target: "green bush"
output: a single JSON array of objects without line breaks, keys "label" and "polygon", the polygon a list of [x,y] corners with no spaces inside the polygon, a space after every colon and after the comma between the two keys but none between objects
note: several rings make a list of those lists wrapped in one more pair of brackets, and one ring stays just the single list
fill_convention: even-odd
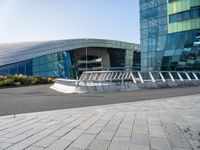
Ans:
[{"label": "green bush", "polygon": [[0,82],[0,86],[15,86],[15,83],[13,79],[4,79],[6,80],[1,80]]},{"label": "green bush", "polygon": [[18,75],[14,75],[16,76],[10,77],[14,79],[14,81],[20,83],[20,85],[30,85],[31,84],[31,80],[30,77],[26,76]]},{"label": "green bush", "polygon": [[15,86],[26,85],[24,86],[33,85],[41,84],[54,83],[55,81],[55,79],[53,78],[38,77],[30,76],[20,75],[16,75],[12,76],[11,75],[7,76],[0,76],[0,87],[3,86]]}]

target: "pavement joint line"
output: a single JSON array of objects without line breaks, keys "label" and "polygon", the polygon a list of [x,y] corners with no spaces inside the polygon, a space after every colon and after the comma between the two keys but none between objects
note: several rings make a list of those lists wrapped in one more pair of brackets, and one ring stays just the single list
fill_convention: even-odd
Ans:
[{"label": "pavement joint line", "polygon": [[[11,126],[4,128],[0,129],[0,131],[2,131],[9,128],[15,126],[22,124],[26,122],[26,120],[24,120],[24,121],[17,124],[15,124],[12,126],[12,123]],[[29,120],[31,120],[30,118]]]},{"label": "pavement joint line", "polygon": [[173,146],[171,142],[170,143],[170,139],[166,131],[163,126],[163,123],[160,119],[161,124],[166,136],[168,141],[170,145],[172,150],[173,150]]},{"label": "pavement joint line", "polygon": [[[87,149],[89,147],[96,138],[98,135],[96,135],[94,139],[92,141],[88,146]],[[75,140],[74,140],[69,146],[65,148],[65,149],[71,146],[70,145],[72,145]],[[87,130],[86,130],[82,133],[84,134]],[[105,114],[103,115],[102,116],[102,117],[106,115]],[[93,124],[94,125],[97,121]],[[78,139],[81,135],[77,138]],[[104,128],[106,126],[105,124]],[[103,129],[102,127],[101,131]],[[109,122],[109,121],[108,120],[108,122]],[[86,134],[87,134],[87,133],[86,132]]]},{"label": "pavement joint line", "polygon": [[[192,149],[192,146],[190,142],[187,137],[183,134],[182,135],[187,142],[190,146]],[[181,133],[181,131],[182,131],[180,127],[175,123],[175,125]],[[169,140],[170,145],[171,143],[170,138],[168,138]],[[165,128],[164,129],[165,131]],[[167,135],[168,137],[168,134]]]},{"label": "pavement joint line", "polygon": [[[42,131],[43,130],[43,131],[51,127],[51,126],[53,126],[54,124],[49,126],[50,126],[44,129],[44,130],[43,129],[41,129],[38,132],[27,137],[26,138],[19,141],[17,143],[12,143],[13,145],[7,148],[11,148],[11,147],[21,142],[21,141],[27,140],[28,138],[32,137],[38,133],[40,133],[40,131]],[[27,148],[26,146],[25,148]],[[55,123],[56,124],[56,123]]]},{"label": "pavement joint line", "polygon": [[[134,120],[132,127],[131,135],[130,140],[131,141],[132,140],[133,136],[133,130],[135,123],[136,118],[136,114],[135,113],[134,117],[135,115]],[[129,148],[130,150],[131,142],[129,144]]]},{"label": "pavement joint line", "polygon": [[[124,117],[120,121],[119,125],[118,126],[113,136],[112,135],[111,142],[109,143],[109,145],[108,145],[108,149],[110,148],[112,142],[117,132],[117,131],[119,129],[119,127],[124,118]],[[123,115],[124,116],[124,115]]]},{"label": "pavement joint line", "polygon": [[[76,141],[74,140],[71,144],[65,148],[65,149],[69,147],[70,147],[70,145],[71,145]],[[79,137],[85,133],[85,132],[89,127],[86,129],[85,130],[83,133],[83,134],[82,134],[77,138],[76,139],[80,138]],[[77,127],[81,125],[81,124],[79,125],[75,128],[80,129]],[[93,123],[90,127],[94,124],[96,123]],[[101,117],[103,116],[102,114]],[[94,115],[93,117],[95,117]],[[88,120],[87,119],[87,121],[88,121]],[[95,122],[96,122],[96,121],[95,120]],[[87,134],[87,133],[86,132],[86,134]],[[93,141],[94,141],[94,140],[93,139]]]},{"label": "pavement joint line", "polygon": [[[98,133],[89,145],[88,146],[87,148],[88,150],[91,145],[92,143],[93,142],[97,139]],[[107,120],[106,123],[102,128],[99,133],[103,130],[104,127],[108,124],[111,119],[109,120]],[[112,115],[112,119],[114,116],[115,115]],[[106,115],[105,113],[104,116]],[[108,147],[109,147],[109,146],[108,145]]]},{"label": "pavement joint line", "polygon": [[[12,132],[18,131],[19,130],[25,126],[21,126],[23,127],[16,129],[18,130],[11,131],[3,135],[4,136]],[[41,119],[34,122],[30,122],[32,123],[36,123],[39,122],[45,118],[40,118],[36,117],[35,119]],[[33,120],[29,120],[29,122],[31,121]],[[28,125],[30,124],[26,124],[26,126]],[[48,118],[47,116],[46,118]],[[22,122],[22,124],[23,124],[23,123]],[[30,126],[29,125],[29,127],[30,127]],[[9,128],[8,127],[8,129],[9,129]],[[16,134],[16,136],[17,136],[17,135]]]},{"label": "pavement joint line", "polygon": [[[86,117],[88,118],[84,120],[76,126],[71,129],[71,130],[61,137],[59,137],[57,141],[61,139],[69,133],[74,129],[78,128],[76,127],[78,126],[85,121],[89,120],[90,117]],[[50,146],[49,144],[49,148],[52,144],[53,146],[53,142]],[[74,142],[72,141],[70,145]],[[82,135],[81,133],[80,137]],[[65,150],[67,148],[66,146]],[[75,141],[77,138],[74,140]],[[80,116],[80,118],[81,118],[81,117]],[[72,123],[72,122],[71,121],[71,123]]]}]

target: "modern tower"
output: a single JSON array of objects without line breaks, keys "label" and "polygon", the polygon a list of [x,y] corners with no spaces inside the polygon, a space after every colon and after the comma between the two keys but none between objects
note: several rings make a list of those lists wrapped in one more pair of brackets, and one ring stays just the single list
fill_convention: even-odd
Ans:
[{"label": "modern tower", "polygon": [[147,71],[160,70],[164,71],[168,70],[172,71],[179,70],[200,70],[200,0],[140,0],[140,21],[141,43],[141,70]]}]

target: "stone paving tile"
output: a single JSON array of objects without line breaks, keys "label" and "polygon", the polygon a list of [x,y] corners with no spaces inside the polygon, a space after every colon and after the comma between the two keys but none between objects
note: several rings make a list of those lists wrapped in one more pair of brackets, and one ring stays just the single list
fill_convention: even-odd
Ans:
[{"label": "stone paving tile", "polygon": [[[141,145],[136,145],[131,143],[129,149],[130,150],[150,150],[149,146]],[[159,150],[159,149],[158,148],[158,150]]]},{"label": "stone paving tile", "polygon": [[167,139],[167,138],[153,137],[150,138],[151,148],[153,150],[172,150],[172,149],[168,140]]},{"label": "stone paving tile", "polygon": [[134,126],[139,127],[144,127],[149,126],[147,124],[147,120],[136,119],[134,125]]},{"label": "stone paving tile", "polygon": [[8,148],[10,150],[19,150],[24,149],[28,147],[39,140],[40,140],[45,137],[49,135],[50,133],[59,128],[59,126],[54,126],[54,128],[49,128],[48,130],[48,128],[34,135],[29,137],[22,141],[21,141],[18,143]]},{"label": "stone paving tile", "polygon": [[91,145],[90,145],[88,149],[91,150],[107,150],[109,145],[110,145],[110,142],[112,141],[98,140],[94,140]]},{"label": "stone paving tile", "polygon": [[114,136],[115,132],[111,131],[104,131],[100,132],[100,133],[97,137],[98,140],[102,140],[111,141]]},{"label": "stone paving tile", "polygon": [[83,122],[84,121],[75,120],[77,119],[81,116],[77,117],[77,115],[75,119],[74,116],[72,119],[72,117],[67,119],[67,120],[64,121],[65,126],[64,126],[53,133],[52,132],[51,136],[61,137],[68,133],[70,131],[75,127],[79,125],[79,124]]},{"label": "stone paving tile", "polygon": [[113,136],[115,137],[111,140],[114,142],[130,142],[130,137],[125,137],[119,136],[121,137],[117,136]]},{"label": "stone paving tile", "polygon": [[40,147],[36,147],[32,146],[25,149],[26,150],[44,150],[44,148]]},{"label": "stone paving tile", "polygon": [[110,145],[108,149],[109,150],[128,150],[129,148],[129,142],[117,142],[113,141]]},{"label": "stone paving tile", "polygon": [[148,134],[148,126],[134,126],[133,129],[133,134],[138,134],[136,133],[144,134]]},{"label": "stone paving tile", "polygon": [[116,104],[100,106],[86,107],[70,109],[22,114],[16,115],[14,119],[13,115],[0,117],[0,150],[20,150],[24,149],[29,150],[41,150],[45,149],[54,150],[109,150],[168,150],[199,150],[200,144],[200,101],[199,103],[200,95],[184,96],[180,97],[143,101],[137,102]]},{"label": "stone paving tile", "polygon": [[40,133],[49,127],[55,124],[55,122],[50,122],[52,123],[42,124],[36,128],[34,128],[34,129],[27,132],[11,138],[7,139],[6,142],[13,143],[17,143],[34,135],[38,133]]},{"label": "stone paving tile", "polygon": [[149,139],[148,135],[146,134],[142,134],[138,133],[140,134],[136,133],[135,135],[134,133],[131,139],[131,144],[134,145],[143,145],[148,147],[150,142]]},{"label": "stone paving tile", "polygon": [[6,148],[11,146],[13,144],[7,143],[0,143],[0,150],[2,150]]},{"label": "stone paving tile", "polygon": [[66,134],[72,130],[74,128],[72,127],[64,126],[66,127],[63,127],[60,129],[51,134],[51,136],[60,137],[64,136]]},{"label": "stone paving tile", "polygon": [[85,149],[91,144],[95,137],[95,135],[87,134],[82,134],[76,141],[71,144],[69,148],[71,147],[76,148]]},{"label": "stone paving tile", "polygon": [[173,147],[182,148],[184,149],[185,148],[189,150],[192,150],[192,148],[188,141],[177,126],[176,124],[165,124],[164,122],[163,126],[166,132],[170,142]]},{"label": "stone paving tile", "polygon": [[121,128],[119,128],[116,133],[115,136],[129,137],[131,137],[132,129],[131,128],[129,129],[125,128],[127,129]]},{"label": "stone paving tile", "polygon": [[23,128],[21,128],[12,132],[12,131],[7,133],[3,135],[3,137],[10,138],[14,137],[18,135],[23,134],[27,132],[28,132],[36,127],[42,125],[38,123],[34,123],[36,124],[33,124],[29,126],[27,126]]},{"label": "stone paving tile", "polygon": [[163,128],[161,125],[149,125],[149,136],[152,137],[167,138]]},{"label": "stone paving tile", "polygon": [[84,150],[82,149],[73,147],[69,147],[64,150]]},{"label": "stone paving tile", "polygon": [[51,145],[51,144],[57,140],[57,137],[49,136],[46,137],[39,141],[32,145],[36,147],[41,147],[46,148]]},{"label": "stone paving tile", "polygon": [[5,137],[0,137],[0,143],[5,141],[6,140],[8,139]]},{"label": "stone paving tile", "polygon": [[65,139],[61,139],[59,140],[58,140],[48,147],[47,150],[63,150],[69,146],[72,142],[73,141]]},{"label": "stone paving tile", "polygon": [[161,125],[160,119],[158,118],[148,118],[148,125]]},{"label": "stone paving tile", "polygon": [[118,114],[116,114],[109,122],[103,129],[103,131],[116,131],[118,128],[121,122],[124,117],[124,114],[120,113]]},{"label": "stone paving tile", "polygon": [[[14,122],[4,125],[0,127],[0,131],[2,131],[7,132],[5,130],[10,128],[15,127],[21,124],[27,122],[25,121],[29,121],[25,119],[21,119],[19,120],[18,120]],[[30,120],[31,120],[31,119],[30,118]]]},{"label": "stone paving tile", "polygon": [[75,129],[71,131],[67,134],[60,139],[63,139],[69,140],[73,141],[79,137],[85,130],[77,129]]},{"label": "stone paving tile", "polygon": [[98,120],[102,117],[102,114],[98,115],[97,115],[91,118],[83,123],[79,126],[77,127],[80,129],[86,130],[87,129],[90,127]]},{"label": "stone paving tile", "polygon": [[104,128],[102,127],[97,127],[99,126],[95,127],[97,126],[92,126],[92,127],[88,129],[85,133],[90,134],[95,134],[96,135],[100,133],[100,131]]},{"label": "stone paving tile", "polygon": [[0,131],[0,137],[8,133],[9,132]]}]

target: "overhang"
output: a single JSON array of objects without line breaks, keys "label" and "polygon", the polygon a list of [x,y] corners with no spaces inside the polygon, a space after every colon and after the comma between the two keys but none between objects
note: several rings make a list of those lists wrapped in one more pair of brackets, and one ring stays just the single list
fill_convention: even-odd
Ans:
[{"label": "overhang", "polygon": [[85,47],[99,47],[106,48],[127,49],[139,50],[139,45],[137,44],[119,41],[112,40],[96,39],[74,39],[70,40],[59,40],[55,41],[37,42],[14,43],[10,44],[0,44],[0,66],[6,65],[26,60],[45,55],[58,52],[65,51],[73,50]]}]

